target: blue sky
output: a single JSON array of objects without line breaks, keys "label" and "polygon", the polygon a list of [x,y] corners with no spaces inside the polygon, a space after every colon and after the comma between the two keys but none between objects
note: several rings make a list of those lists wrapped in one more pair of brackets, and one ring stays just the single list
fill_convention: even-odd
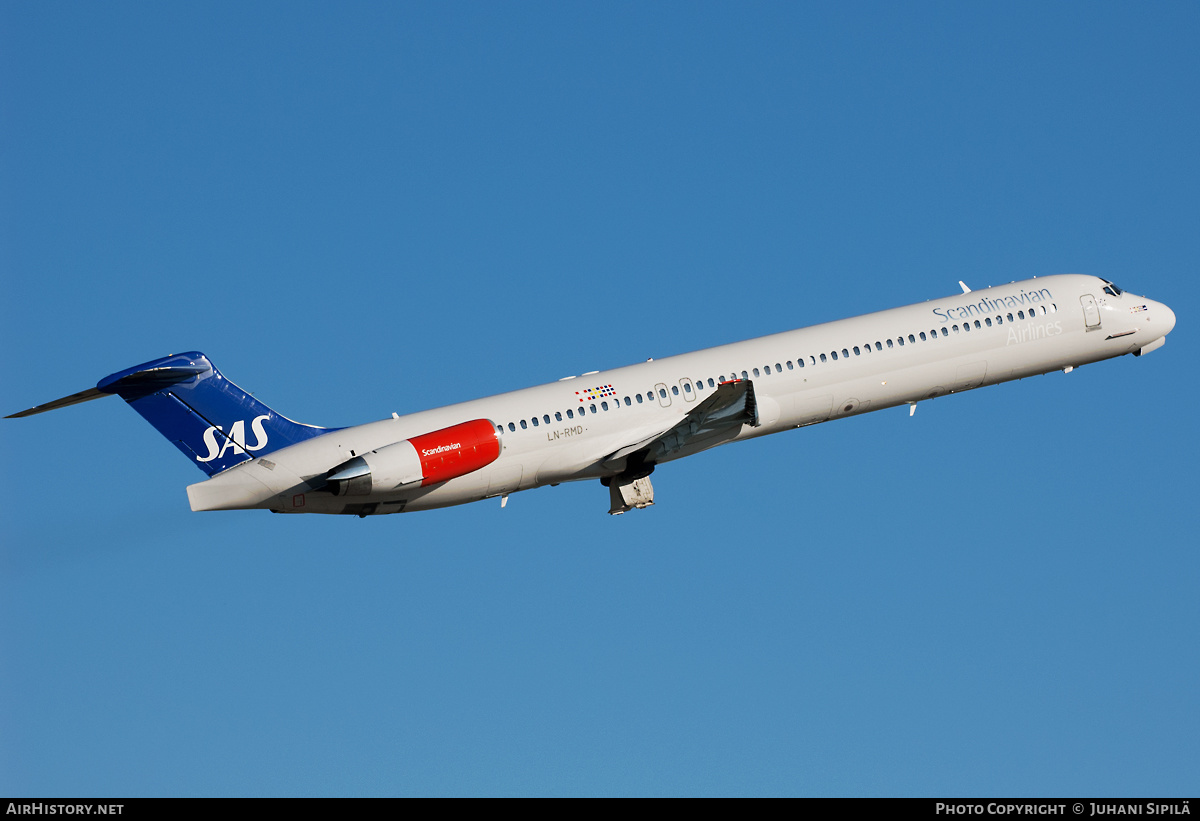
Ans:
[{"label": "blue sky", "polygon": [[116,398],[0,425],[4,470],[0,567],[0,795],[683,794],[922,795],[1166,795],[1196,793],[1200,746],[1195,388],[1185,375],[1195,347],[1200,177],[1200,6],[1171,3],[7,4],[0,6],[0,358],[6,414],[92,385],[104,375],[170,352],[198,349],[269,405],[299,421],[342,426],[888,307],[1041,274],[1090,272],[1173,306],[1180,323],[1162,350],[922,404],[718,449],[655,472],[656,507],[611,518],[599,483],[566,485],[456,509],[370,519],[189,512],[184,486],[204,477]]}]

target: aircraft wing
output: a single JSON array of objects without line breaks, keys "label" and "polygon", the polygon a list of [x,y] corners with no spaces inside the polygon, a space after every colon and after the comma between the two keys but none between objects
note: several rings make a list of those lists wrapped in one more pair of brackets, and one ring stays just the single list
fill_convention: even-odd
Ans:
[{"label": "aircraft wing", "polygon": [[680,450],[697,446],[709,446],[736,437],[745,423],[756,427],[758,423],[757,405],[754,396],[753,383],[749,380],[737,380],[723,383],[681,419],[669,428],[652,436],[619,449],[602,460],[605,467],[620,467],[621,460],[642,464],[652,464]]}]

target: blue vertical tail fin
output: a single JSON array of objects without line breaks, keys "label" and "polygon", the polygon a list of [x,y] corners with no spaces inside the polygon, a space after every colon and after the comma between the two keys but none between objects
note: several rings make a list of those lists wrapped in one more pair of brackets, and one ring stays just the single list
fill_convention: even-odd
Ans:
[{"label": "blue vertical tail fin", "polygon": [[93,388],[11,416],[26,416],[112,394],[120,396],[206,474],[212,476],[240,463],[334,430],[296,423],[280,415],[224,377],[202,352],[190,352],[156,359],[107,376]]}]

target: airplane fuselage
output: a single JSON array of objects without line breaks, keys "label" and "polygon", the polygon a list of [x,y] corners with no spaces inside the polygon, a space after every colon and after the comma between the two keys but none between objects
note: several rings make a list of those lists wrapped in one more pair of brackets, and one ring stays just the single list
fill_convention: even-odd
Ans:
[{"label": "airplane fuselage", "polygon": [[[1164,304],[1129,294],[1094,276],[1060,275],[1033,279],[562,380],[553,383],[325,433],[240,463],[188,489],[193,510],[259,508],[276,511],[368,515],[446,507],[550,484],[591,479],[616,481],[648,474],[655,466],[722,444],[896,406],[1156,348],[1174,326],[1175,316]],[[347,477],[342,496],[333,491],[339,477],[359,476],[366,469],[354,461],[397,443],[475,420],[487,420],[499,447],[482,466],[448,480],[422,484],[408,479],[353,492]],[[738,409],[746,420],[705,432],[687,424],[701,404],[732,382],[753,388]],[[241,420],[245,437],[237,442],[252,450],[261,432],[250,418]],[[421,450],[416,459],[460,447],[453,437]]]}]

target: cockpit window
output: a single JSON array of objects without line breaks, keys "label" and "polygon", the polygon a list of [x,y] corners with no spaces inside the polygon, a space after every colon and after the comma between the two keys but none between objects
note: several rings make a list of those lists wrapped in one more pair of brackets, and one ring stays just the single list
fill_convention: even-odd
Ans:
[{"label": "cockpit window", "polygon": [[1101,279],[1106,283],[1106,287],[1103,288],[1104,292],[1112,296],[1119,296],[1124,292],[1120,288],[1110,281]]}]

